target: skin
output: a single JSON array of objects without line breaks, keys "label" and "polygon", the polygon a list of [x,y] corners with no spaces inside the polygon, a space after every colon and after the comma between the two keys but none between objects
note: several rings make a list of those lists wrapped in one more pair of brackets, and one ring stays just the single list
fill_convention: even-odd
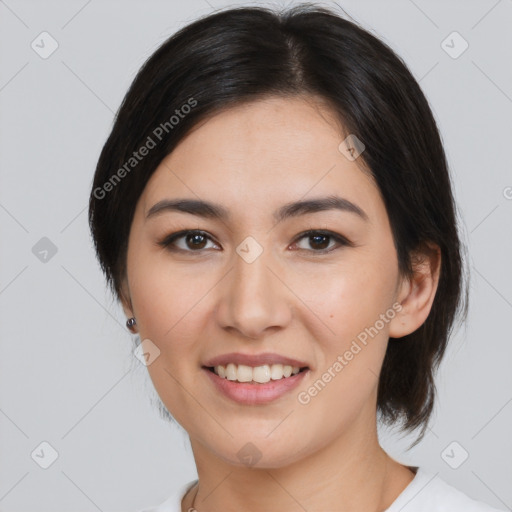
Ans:
[{"label": "skin", "polygon": [[[199,512],[224,511],[385,511],[413,478],[415,473],[386,454],[377,439],[376,408],[378,379],[389,337],[399,338],[416,330],[427,319],[437,288],[440,264],[439,251],[423,258],[412,278],[401,277],[387,213],[378,188],[363,167],[362,158],[350,162],[337,148],[345,137],[329,109],[314,98],[269,98],[230,108],[199,124],[156,169],[138,202],[129,237],[127,273],[122,290],[123,309],[128,317],[135,316],[141,340],[150,339],[161,353],[147,368],[164,405],[189,434],[200,483],[182,501],[183,512],[193,504]],[[305,361],[311,370],[299,387],[267,405],[239,405],[216,391],[201,366],[208,358],[230,352],[275,352]],[[397,302],[403,307],[308,405],[298,403],[297,393],[308,389],[366,327],[372,325]],[[350,200],[367,213],[368,222],[350,212],[331,210],[312,213],[275,223],[271,213],[285,203],[334,194]],[[217,202],[229,210],[232,218],[225,222],[180,212],[165,212],[146,219],[146,212],[161,199],[188,198]],[[174,243],[183,250],[174,252],[157,244],[168,235],[185,229],[205,231],[212,239],[200,239],[200,250],[184,237]],[[323,246],[307,237],[296,239],[307,229],[329,230],[347,237],[355,246],[343,246],[328,237]],[[265,249],[250,265],[238,255],[235,248],[249,235]],[[236,454],[249,441],[262,453],[258,462],[249,468]],[[326,246],[335,250],[319,254]]]}]

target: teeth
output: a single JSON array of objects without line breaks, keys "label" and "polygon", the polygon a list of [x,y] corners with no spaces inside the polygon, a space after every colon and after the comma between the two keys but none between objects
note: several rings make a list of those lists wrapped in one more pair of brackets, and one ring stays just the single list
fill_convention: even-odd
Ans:
[{"label": "teeth", "polygon": [[265,383],[270,381],[271,379],[271,374],[270,367],[269,365],[266,365],[262,366],[256,367],[253,369],[251,369],[252,376],[252,380],[253,380],[259,383]]},{"label": "teeth", "polygon": [[283,376],[283,365],[281,364],[276,364],[271,366],[271,379],[274,380],[278,380],[282,378]]},{"label": "teeth", "polygon": [[226,366],[220,365],[214,367],[214,372],[222,378],[226,378],[232,381],[266,383],[272,380],[278,380],[295,375],[300,371],[300,367],[293,367],[289,365],[276,364],[272,365],[264,365],[255,367],[251,367],[246,365],[237,365],[230,363]]},{"label": "teeth", "polygon": [[240,382],[251,382],[253,379],[253,371],[251,367],[244,365],[238,365],[237,372],[236,371],[237,379]]},{"label": "teeth", "polygon": [[226,366],[226,378],[229,380],[237,380],[237,366],[231,363]]}]

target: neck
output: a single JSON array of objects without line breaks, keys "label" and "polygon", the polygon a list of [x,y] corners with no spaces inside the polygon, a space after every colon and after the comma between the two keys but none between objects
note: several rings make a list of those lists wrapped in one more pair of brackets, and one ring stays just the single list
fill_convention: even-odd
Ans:
[{"label": "neck", "polygon": [[235,466],[227,463],[191,439],[199,480],[199,485],[184,498],[182,506],[185,512],[192,507],[199,512],[227,512],[243,510],[250,512],[258,512],[318,510],[332,510],[338,512],[381,512],[386,510],[415,476],[412,472],[388,456],[380,446],[375,428],[368,436],[358,434],[341,436],[310,455],[284,467],[263,469]]}]

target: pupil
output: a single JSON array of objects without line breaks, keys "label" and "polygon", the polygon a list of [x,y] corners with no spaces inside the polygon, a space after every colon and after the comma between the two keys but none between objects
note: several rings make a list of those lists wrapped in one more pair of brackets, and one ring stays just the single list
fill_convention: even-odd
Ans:
[{"label": "pupil", "polygon": [[[326,235],[314,235],[309,238],[311,239],[324,239],[324,243],[329,237]],[[322,249],[328,247],[329,244],[327,243],[322,244],[320,241],[320,245],[321,245],[325,246],[320,248]],[[313,242],[314,244],[317,242]]]},{"label": "pupil", "polygon": [[[191,241],[192,239],[191,245],[196,248],[198,248],[199,244],[200,246],[202,240],[204,244],[204,236],[200,234],[192,234],[191,236],[190,234],[188,240]],[[199,238],[199,243],[195,243],[198,241]]]}]

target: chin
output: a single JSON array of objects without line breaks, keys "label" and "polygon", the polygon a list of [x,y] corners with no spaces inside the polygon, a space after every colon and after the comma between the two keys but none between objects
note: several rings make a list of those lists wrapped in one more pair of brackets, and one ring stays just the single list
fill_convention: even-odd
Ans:
[{"label": "chin", "polygon": [[213,446],[209,443],[211,451],[219,458],[227,464],[239,467],[248,467],[256,469],[273,469],[282,468],[290,465],[304,457],[311,451],[311,443],[305,443],[304,437],[301,438],[305,446],[298,446],[298,439],[287,436],[285,441],[282,436],[271,441],[263,435],[250,441],[250,436],[246,436],[242,439],[232,439],[222,446],[217,445]]}]

